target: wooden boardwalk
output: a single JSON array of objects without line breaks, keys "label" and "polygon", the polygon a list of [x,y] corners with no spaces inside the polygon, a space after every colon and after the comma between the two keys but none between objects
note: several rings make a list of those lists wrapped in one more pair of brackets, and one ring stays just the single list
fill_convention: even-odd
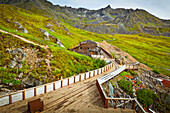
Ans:
[{"label": "wooden boardwalk", "polygon": [[44,101],[44,111],[41,112],[45,113],[106,113],[113,112],[118,113],[127,112],[132,113],[136,111],[129,109],[116,109],[110,108],[108,109],[104,108],[104,103],[103,103],[96,86],[96,79],[100,76],[102,76],[111,72],[114,70],[115,70],[114,66],[112,69],[99,75],[95,76],[91,78],[78,83],[67,86],[51,92],[49,92],[46,94],[44,94],[28,99],[18,102],[11,104],[6,106],[0,107],[0,113],[27,113],[27,103],[32,100],[39,98]]}]

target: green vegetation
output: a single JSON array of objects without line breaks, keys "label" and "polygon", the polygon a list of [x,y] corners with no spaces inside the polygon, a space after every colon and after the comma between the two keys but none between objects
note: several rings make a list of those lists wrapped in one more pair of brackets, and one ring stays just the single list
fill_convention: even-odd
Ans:
[{"label": "green vegetation", "polygon": [[151,104],[155,103],[153,102],[158,100],[158,95],[157,95],[152,91],[145,89],[141,89],[143,90],[139,90],[135,93],[137,94],[137,98],[141,104],[142,103],[145,107],[149,107]]},{"label": "green vegetation", "polygon": [[133,91],[132,84],[130,81],[125,80],[121,79],[123,80],[118,81],[119,87],[123,90],[128,94],[131,95],[133,95]]},{"label": "green vegetation", "polygon": [[170,76],[170,71],[166,70],[165,68],[169,69],[170,63],[170,59],[169,55],[170,51],[170,39],[169,37],[159,36],[153,36],[144,34],[136,35],[123,35],[117,34],[113,37],[117,40],[107,42],[111,44],[112,44],[125,51],[131,55],[135,58],[140,62],[145,64],[151,68],[166,75]]},{"label": "green vegetation", "polygon": [[[37,54],[37,58],[41,59],[47,59],[47,54],[48,54],[47,50],[44,49],[39,47],[25,42],[17,38],[7,34],[1,33],[0,34],[0,41],[1,39],[0,46],[0,80],[5,84],[14,83],[12,84],[16,85],[20,84],[20,80],[16,80],[17,76],[21,73],[23,73],[23,77],[22,79],[27,76],[31,76],[41,81],[42,81],[43,76],[47,77],[45,82],[51,82],[51,81],[60,79],[61,77],[65,78],[77,74],[92,70],[102,67],[106,65],[106,61],[98,59],[93,59],[87,56],[83,55],[73,52],[67,50],[61,47],[56,46],[50,46],[49,50],[53,56],[50,64],[51,70],[52,71],[46,70],[49,68],[48,67],[47,63],[43,60],[40,62],[36,64],[31,64],[29,63],[30,61],[26,59],[25,61],[22,61],[22,68],[19,68],[17,64],[14,68],[10,68],[11,60],[15,57],[19,57],[18,54],[12,54],[6,51],[9,50],[14,50],[18,48],[27,48],[24,50],[38,50],[38,52],[35,52],[35,57]],[[33,59],[34,56],[29,56]],[[32,70],[31,67],[34,66]]]}]

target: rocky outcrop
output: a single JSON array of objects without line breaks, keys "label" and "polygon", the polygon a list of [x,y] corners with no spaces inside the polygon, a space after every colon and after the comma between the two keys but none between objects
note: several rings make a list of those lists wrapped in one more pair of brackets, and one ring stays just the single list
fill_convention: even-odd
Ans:
[{"label": "rocky outcrop", "polygon": [[26,28],[25,28],[18,22],[14,22],[14,24],[16,24],[18,29],[25,33],[29,33]]},{"label": "rocky outcrop", "polygon": [[11,49],[13,50],[7,49],[6,52],[13,55],[13,59],[11,60],[11,64],[8,65],[9,67],[14,68],[18,63],[18,67],[21,68],[22,68],[22,61],[24,61],[27,55],[24,50],[23,50],[19,48],[15,49]]}]

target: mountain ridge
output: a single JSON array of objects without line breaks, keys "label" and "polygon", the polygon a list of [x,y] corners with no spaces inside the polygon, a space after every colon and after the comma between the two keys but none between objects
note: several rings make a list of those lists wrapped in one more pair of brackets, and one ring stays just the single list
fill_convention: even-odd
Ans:
[{"label": "mountain ridge", "polygon": [[6,4],[15,5],[15,6],[29,10],[37,14],[37,13],[41,15],[46,16],[53,18],[56,18],[68,23],[74,27],[92,32],[94,32],[104,34],[130,34],[143,33],[160,36],[161,35],[166,36],[170,36],[170,27],[169,20],[164,20],[157,17],[142,9],[135,9],[137,10],[132,9],[128,9],[120,8],[112,9],[110,5],[107,6],[107,7],[96,10],[91,10],[84,8],[74,8],[65,6],[63,7],[58,5],[54,5],[50,2],[46,0],[8,0],[6,1],[2,0],[1,2],[0,0],[0,4]]}]

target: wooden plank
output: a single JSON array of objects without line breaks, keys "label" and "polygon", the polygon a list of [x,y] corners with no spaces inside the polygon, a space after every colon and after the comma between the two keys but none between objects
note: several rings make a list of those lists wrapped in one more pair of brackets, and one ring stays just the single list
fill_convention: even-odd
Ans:
[{"label": "wooden plank", "polygon": [[80,82],[81,80],[81,74],[78,76],[80,76],[79,79]]}]

